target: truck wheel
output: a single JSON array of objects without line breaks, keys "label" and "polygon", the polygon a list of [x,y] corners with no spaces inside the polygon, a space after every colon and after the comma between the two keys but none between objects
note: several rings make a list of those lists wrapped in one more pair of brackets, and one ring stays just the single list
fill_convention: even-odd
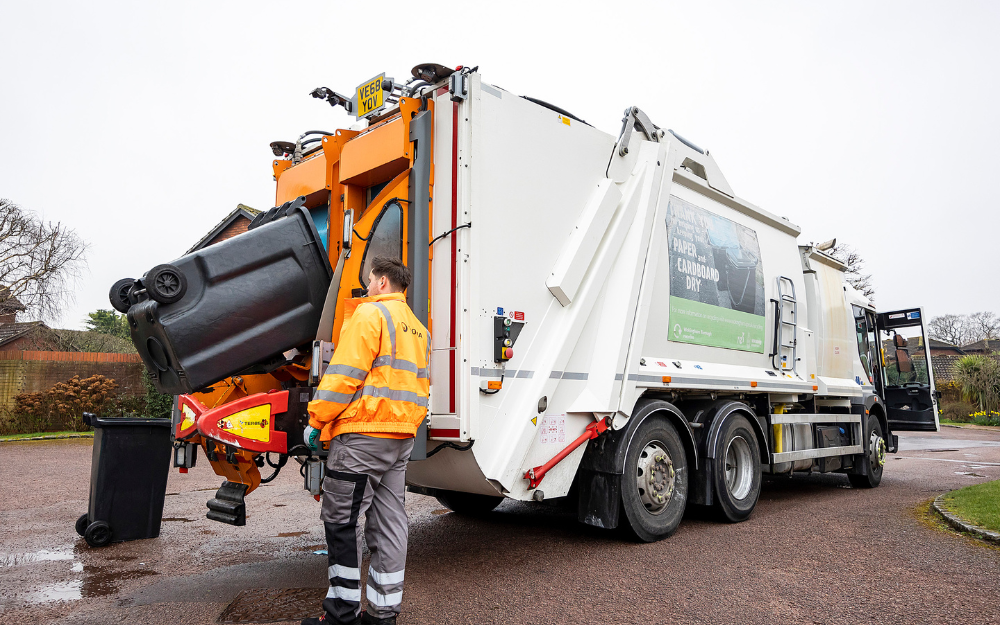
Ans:
[{"label": "truck wheel", "polygon": [[875,415],[870,415],[868,419],[868,427],[869,437],[866,458],[868,462],[866,474],[847,474],[851,485],[856,488],[876,488],[881,482],[886,455],[886,448],[881,425]]},{"label": "truck wheel", "polygon": [[133,279],[126,278],[116,281],[109,291],[109,299],[112,306],[118,312],[123,314],[127,313],[131,305],[128,295],[129,291],[134,283]]},{"label": "truck wheel", "polygon": [[721,520],[732,522],[739,522],[749,518],[758,500],[761,488],[761,475],[759,447],[755,433],[746,418],[740,415],[735,415],[725,421],[719,434],[719,441],[713,461],[713,478],[717,513]]},{"label": "truck wheel", "polygon": [[645,421],[638,426],[629,442],[621,488],[623,509],[628,522],[628,528],[636,538],[647,543],[667,538],[676,530],[682,519],[686,506],[688,491],[687,457],[682,442],[673,425],[663,420],[652,418]]},{"label": "truck wheel", "polygon": [[86,530],[89,524],[89,515],[86,513],[79,517],[75,524],[75,529],[77,533],[81,536],[85,536]]},{"label": "truck wheel", "polygon": [[92,547],[101,547],[110,543],[112,534],[110,526],[105,521],[96,521],[88,526],[84,534],[85,541]]},{"label": "truck wheel", "polygon": [[492,496],[452,491],[439,491],[435,498],[444,506],[457,513],[474,516],[488,513],[493,510],[505,499],[500,496]]},{"label": "truck wheel", "polygon": [[171,304],[180,300],[186,291],[186,278],[182,272],[170,264],[162,264],[151,269],[144,280],[149,296],[154,300],[162,304]]}]

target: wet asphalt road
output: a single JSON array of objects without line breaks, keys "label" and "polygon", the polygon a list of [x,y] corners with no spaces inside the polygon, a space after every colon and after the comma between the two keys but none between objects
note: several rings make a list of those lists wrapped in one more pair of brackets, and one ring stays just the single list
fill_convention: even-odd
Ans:
[{"label": "wet asphalt road", "polygon": [[[434,499],[407,494],[411,525],[402,624],[477,623],[1000,623],[1000,551],[938,527],[922,512],[932,497],[954,488],[1000,477],[1000,431],[945,428],[940,433],[901,435],[901,451],[890,456],[882,485],[876,490],[851,490],[844,475],[820,475],[766,480],[758,507],[749,521],[734,526],[689,516],[671,539],[650,545],[624,542],[615,535],[576,524],[574,514],[542,505],[507,502],[486,518],[471,519],[445,511]],[[318,504],[304,491],[294,466],[248,497],[248,526],[239,529],[206,520],[204,505],[221,482],[206,463],[185,476],[170,473],[161,537],[90,550],[72,526],[87,507],[91,440],[0,443],[0,623],[214,623],[242,590],[252,598],[264,589],[314,588],[317,597],[324,595],[326,557],[312,552],[323,547]]]}]

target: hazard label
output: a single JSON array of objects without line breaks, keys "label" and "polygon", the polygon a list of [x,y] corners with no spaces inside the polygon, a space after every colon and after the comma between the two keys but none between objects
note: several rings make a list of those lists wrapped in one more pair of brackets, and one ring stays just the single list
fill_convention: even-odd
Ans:
[{"label": "hazard label", "polygon": [[565,415],[545,415],[539,428],[540,434],[540,443],[547,444],[565,443],[566,439]]}]

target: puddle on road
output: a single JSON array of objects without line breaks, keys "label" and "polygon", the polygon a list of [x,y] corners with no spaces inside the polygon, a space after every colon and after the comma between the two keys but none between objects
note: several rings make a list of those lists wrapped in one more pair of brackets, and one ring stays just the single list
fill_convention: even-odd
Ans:
[{"label": "puddle on road", "polygon": [[137,569],[123,571],[94,566],[84,566],[76,563],[71,571],[83,574],[81,579],[47,584],[24,598],[28,603],[50,603],[64,601],[72,601],[92,597],[104,597],[116,592],[121,582],[156,575],[156,571],[148,569]]},{"label": "puddle on road", "polygon": [[278,533],[276,537],[280,538],[291,537],[296,537],[308,534],[308,531],[298,531],[296,532],[292,532]]},{"label": "puddle on road", "polygon": [[988,476],[978,474],[973,472],[960,471],[956,471],[955,474],[971,477],[984,478]]},{"label": "puddle on road", "polygon": [[179,517],[164,517],[161,521],[168,522],[183,522],[185,523],[194,522],[194,519],[190,519]]},{"label": "puddle on road", "polygon": [[82,580],[75,580],[73,581],[56,583],[46,585],[26,597],[26,601],[30,603],[48,603],[62,601],[70,601],[82,598]]},{"label": "puddle on road", "polygon": [[47,550],[41,550],[36,552],[24,553],[0,554],[0,568],[16,566],[40,562],[73,560],[74,555],[71,551],[57,550],[53,551]]},{"label": "puddle on road", "polygon": [[957,449],[927,449],[926,451],[930,453],[934,453],[953,452],[960,451]]}]

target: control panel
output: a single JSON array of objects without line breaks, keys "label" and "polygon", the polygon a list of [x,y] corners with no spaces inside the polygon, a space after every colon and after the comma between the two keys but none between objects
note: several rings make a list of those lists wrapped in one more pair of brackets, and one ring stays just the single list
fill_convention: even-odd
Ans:
[{"label": "control panel", "polygon": [[516,321],[508,317],[498,315],[494,317],[494,362],[499,363],[503,363],[511,359],[514,355],[513,346],[524,325],[524,321]]}]

